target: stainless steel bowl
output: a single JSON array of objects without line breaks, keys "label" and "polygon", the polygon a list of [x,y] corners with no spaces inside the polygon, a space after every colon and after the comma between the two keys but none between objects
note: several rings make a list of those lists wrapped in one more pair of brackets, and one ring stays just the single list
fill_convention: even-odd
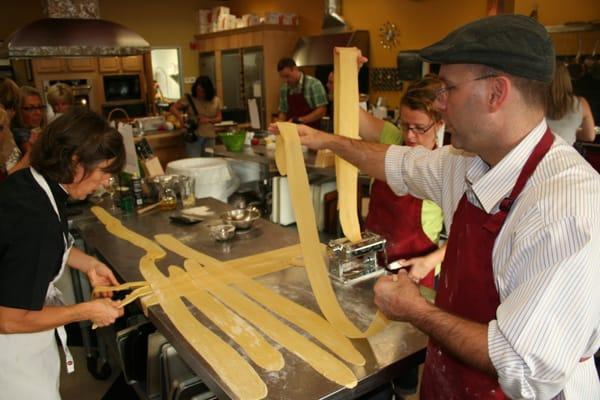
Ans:
[{"label": "stainless steel bowl", "polygon": [[221,218],[226,224],[230,224],[234,226],[238,229],[247,229],[251,228],[254,223],[260,218],[260,211],[255,208],[250,208],[248,209],[236,209],[225,212],[221,214]]},{"label": "stainless steel bowl", "polygon": [[212,238],[218,241],[224,241],[232,239],[235,235],[235,231],[236,229],[234,225],[228,224],[220,224],[218,225],[214,225],[209,228],[209,231]]}]

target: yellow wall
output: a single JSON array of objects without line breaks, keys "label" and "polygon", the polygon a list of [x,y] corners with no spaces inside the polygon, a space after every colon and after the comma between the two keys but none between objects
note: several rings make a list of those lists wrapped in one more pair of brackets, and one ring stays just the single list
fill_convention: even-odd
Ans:
[{"label": "yellow wall", "polygon": [[[137,32],[153,46],[172,47],[181,47],[181,53],[183,73],[184,77],[194,77],[198,75],[198,56],[197,52],[190,50],[189,43],[193,40],[193,36],[196,32],[196,10],[200,8],[204,2],[196,0],[178,0],[174,1],[152,0],[100,0],[100,10],[101,18],[122,24]],[[184,91],[189,92],[192,84],[184,84]]]},{"label": "yellow wall", "polygon": [[[342,0],[342,15],[352,29],[370,30],[371,42],[370,67],[395,67],[396,55],[399,50],[420,48],[440,39],[451,30],[471,20],[485,16],[487,0]],[[180,46],[182,50],[184,76],[196,76],[198,72],[198,58],[196,52],[189,50],[189,44],[196,32],[196,11],[200,8],[210,8],[220,2],[207,0],[100,0],[100,13],[102,18],[123,24],[139,33],[154,46]],[[305,35],[320,34],[324,7],[324,0],[231,0],[223,3],[229,7],[234,14],[254,13],[260,15],[267,11],[296,12],[300,17],[300,34]],[[600,20],[600,0],[515,0],[515,13],[529,14],[535,3],[539,5],[539,17],[541,22],[550,26],[570,21]],[[42,17],[40,0],[11,0],[12,4],[0,13],[0,38],[4,38],[12,31],[35,19]],[[379,45],[379,27],[387,21],[395,23],[399,29],[398,48],[386,50]],[[557,46],[567,52],[577,48],[577,35],[555,35]],[[371,93],[373,97],[383,95],[392,107],[398,105],[400,93]],[[583,34],[584,52],[591,52],[595,39],[588,34]]]},{"label": "yellow wall", "polygon": [[[486,15],[487,0],[464,0],[458,1],[438,0],[342,0],[342,14],[351,29],[369,30],[371,40],[370,67],[395,67],[397,52],[401,50],[418,49],[443,38],[447,33],[463,24]],[[234,14],[253,13],[261,15],[266,11],[294,12],[300,15],[300,33],[304,35],[312,35],[320,33],[323,16],[324,0],[231,0],[228,4]],[[534,4],[539,4],[539,19],[543,24],[552,25],[574,20],[582,20],[587,21],[600,19],[600,0],[572,0],[568,2],[561,0],[514,0],[515,13],[530,14]],[[395,23],[398,28],[398,46],[390,50],[383,49],[379,43],[379,28],[387,21]],[[391,107],[398,106],[401,94],[396,92],[371,92],[371,100],[382,95]],[[565,35],[555,35],[562,49],[567,44],[572,48],[574,39]],[[584,36],[584,46],[589,42]]]}]

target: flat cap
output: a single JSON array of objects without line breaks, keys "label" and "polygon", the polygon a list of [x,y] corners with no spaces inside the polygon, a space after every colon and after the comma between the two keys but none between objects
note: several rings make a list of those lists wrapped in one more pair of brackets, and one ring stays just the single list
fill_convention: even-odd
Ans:
[{"label": "flat cap", "polygon": [[484,64],[512,75],[544,82],[551,82],[554,74],[555,54],[553,43],[545,28],[535,20],[529,17],[522,15],[505,14],[476,20],[457,29],[440,41],[425,48],[420,51],[420,56],[428,62],[446,64]]}]

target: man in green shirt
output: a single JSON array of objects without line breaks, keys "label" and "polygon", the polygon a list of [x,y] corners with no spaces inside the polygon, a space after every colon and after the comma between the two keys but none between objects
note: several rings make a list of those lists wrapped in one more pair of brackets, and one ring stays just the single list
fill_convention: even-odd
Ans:
[{"label": "man in green shirt", "polygon": [[281,87],[280,91],[279,112],[278,119],[281,121],[290,121],[309,125],[320,130],[320,120],[326,113],[326,107],[328,102],[325,88],[319,80],[300,71],[292,58],[284,58],[279,61],[277,65],[278,72],[284,83]]}]

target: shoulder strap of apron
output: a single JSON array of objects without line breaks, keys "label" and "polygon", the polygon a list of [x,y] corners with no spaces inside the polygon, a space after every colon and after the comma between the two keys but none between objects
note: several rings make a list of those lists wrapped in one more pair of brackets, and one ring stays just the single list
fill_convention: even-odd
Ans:
[{"label": "shoulder strap of apron", "polygon": [[[49,285],[47,290],[46,299],[46,304],[63,305],[62,294],[59,289],[55,287],[54,283],[60,278],[66,266],[68,257],[72,246],[72,238],[70,235],[66,236],[63,232],[63,237],[65,248],[60,271]],[[70,351],[67,346],[67,335],[64,326],[58,326],[56,330],[62,346],[65,357],[66,368],[68,373],[74,372],[74,360]],[[29,168],[36,182],[45,192],[60,222],[60,216],[56,202],[48,184],[45,178],[32,167]]]}]

